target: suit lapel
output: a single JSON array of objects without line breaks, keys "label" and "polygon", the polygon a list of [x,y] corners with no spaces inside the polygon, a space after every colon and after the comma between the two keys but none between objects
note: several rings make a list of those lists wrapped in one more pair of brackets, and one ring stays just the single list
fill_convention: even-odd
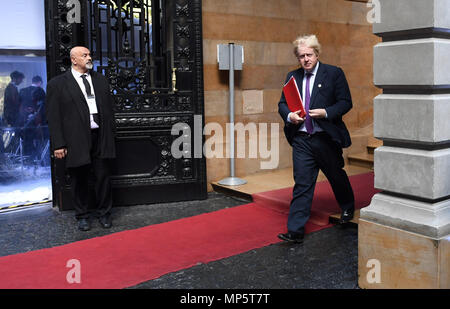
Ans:
[{"label": "suit lapel", "polygon": [[91,70],[91,72],[90,73],[94,91],[96,103],[99,115],[100,114],[103,112],[101,111],[102,107],[101,96],[99,95],[101,92],[100,85],[97,72]]},{"label": "suit lapel", "polygon": [[321,62],[318,69],[317,74],[315,78],[310,100],[310,109],[314,109],[314,104],[318,93],[321,89],[322,86],[323,88],[324,81],[327,75],[325,67]]},{"label": "suit lapel", "polygon": [[69,93],[76,105],[80,115],[82,121],[87,122],[85,121],[89,122],[89,108],[88,108],[86,100],[78,84],[71,72],[72,71],[68,71],[65,76],[67,81],[68,91]]},{"label": "suit lapel", "polygon": [[294,77],[296,80],[297,85],[299,89],[300,95],[302,98],[303,96],[303,91],[302,87],[304,75],[304,69],[302,68],[299,69],[294,72]]}]

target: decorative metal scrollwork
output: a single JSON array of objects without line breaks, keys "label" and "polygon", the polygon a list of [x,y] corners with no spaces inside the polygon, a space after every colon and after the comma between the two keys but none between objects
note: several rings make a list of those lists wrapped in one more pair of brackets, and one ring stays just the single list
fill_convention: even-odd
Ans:
[{"label": "decorative metal scrollwork", "polygon": [[174,159],[171,153],[172,136],[159,136],[153,140],[157,143],[161,150],[160,155],[161,153],[161,162],[157,171],[157,176],[161,176],[176,175],[176,168],[174,163]]},{"label": "decorative metal scrollwork", "polygon": [[[114,94],[144,94],[147,90],[147,83],[146,78],[148,74],[147,69],[147,65],[146,60],[136,62],[132,59],[126,58],[122,58],[115,61],[111,59],[108,59],[108,67],[106,70],[106,76],[110,82],[111,87]],[[120,65],[125,62],[134,63],[134,65],[130,65],[130,64],[126,67]]]},{"label": "decorative metal scrollwork", "polygon": [[188,3],[184,5],[176,4],[176,16],[179,17],[187,17],[189,13]]},{"label": "decorative metal scrollwork", "polygon": [[125,117],[117,118],[115,123],[123,127],[172,127],[174,124],[182,122],[188,122],[188,119],[184,119],[181,117],[175,117],[177,116],[171,117],[156,116],[154,117]]},{"label": "decorative metal scrollwork", "polygon": [[190,36],[189,25],[182,26],[178,24],[177,26],[176,24],[176,32],[177,36],[181,38],[186,38],[187,40]]}]

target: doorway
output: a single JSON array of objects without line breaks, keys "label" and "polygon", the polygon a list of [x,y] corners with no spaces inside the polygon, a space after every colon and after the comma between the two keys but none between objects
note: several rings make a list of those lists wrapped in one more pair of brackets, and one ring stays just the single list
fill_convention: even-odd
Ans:
[{"label": "doorway", "polygon": [[[52,78],[69,70],[71,65],[69,53],[74,46],[80,45],[88,47],[94,61],[94,69],[108,78],[114,102],[117,132],[116,137],[116,156],[112,181],[114,206],[123,206],[203,199],[207,198],[206,171],[205,157],[187,157],[175,158],[171,153],[171,145],[183,132],[173,136],[172,127],[176,124],[185,124],[193,128],[195,119],[204,116],[201,0],[91,0],[61,1],[45,0],[46,8],[47,60],[48,79]],[[53,204],[61,210],[74,209],[70,197],[70,179],[65,175],[62,163],[55,159],[52,171]],[[190,153],[194,153],[194,143],[192,141]]]},{"label": "doorway", "polygon": [[44,117],[45,89],[47,77],[45,50],[45,16],[44,3],[40,1],[17,0],[5,3],[0,13],[0,27],[7,35],[0,36],[0,211],[26,205],[32,205],[51,200],[52,193],[50,161],[48,135]]}]

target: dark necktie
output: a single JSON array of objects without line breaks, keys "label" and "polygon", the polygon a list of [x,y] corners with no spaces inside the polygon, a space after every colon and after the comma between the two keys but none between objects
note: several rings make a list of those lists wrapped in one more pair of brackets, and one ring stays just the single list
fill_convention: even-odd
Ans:
[{"label": "dark necktie", "polygon": [[92,96],[91,89],[89,82],[87,80],[87,76],[88,75],[84,74],[82,75],[81,76],[83,81],[84,87],[85,85],[86,92],[88,96]]},{"label": "dark necktie", "polygon": [[[89,82],[87,80],[87,76],[88,75],[85,74],[81,75],[86,91],[88,97],[92,96],[91,89]],[[97,113],[93,114],[92,115],[93,118],[92,118],[95,123],[95,124],[99,125],[99,118]],[[91,127],[92,129],[92,126]]]},{"label": "dark necktie", "polygon": [[305,126],[308,134],[311,134],[313,131],[313,126],[311,117],[309,116],[310,100],[310,79],[312,75],[312,73],[308,72],[306,74],[307,79],[306,77],[305,103],[306,117],[305,122]]}]

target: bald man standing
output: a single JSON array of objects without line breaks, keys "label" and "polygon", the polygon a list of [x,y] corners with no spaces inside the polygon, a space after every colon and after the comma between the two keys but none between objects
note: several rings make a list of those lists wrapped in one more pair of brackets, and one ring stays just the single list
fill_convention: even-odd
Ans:
[{"label": "bald man standing", "polygon": [[52,79],[47,85],[46,110],[46,115],[49,127],[51,146],[54,157],[58,160],[64,159],[66,169],[71,181],[71,193],[75,210],[75,215],[78,222],[78,228],[83,231],[87,231],[91,228],[88,209],[88,183],[92,170],[94,176],[96,203],[95,215],[103,228],[110,228],[112,224],[111,214],[112,198],[110,181],[111,169],[111,161],[115,156],[115,123],[113,107],[113,100],[107,80],[103,75],[92,70],[93,64],[89,49],[78,45],[70,51],[70,56],[72,65],[71,70]]}]

